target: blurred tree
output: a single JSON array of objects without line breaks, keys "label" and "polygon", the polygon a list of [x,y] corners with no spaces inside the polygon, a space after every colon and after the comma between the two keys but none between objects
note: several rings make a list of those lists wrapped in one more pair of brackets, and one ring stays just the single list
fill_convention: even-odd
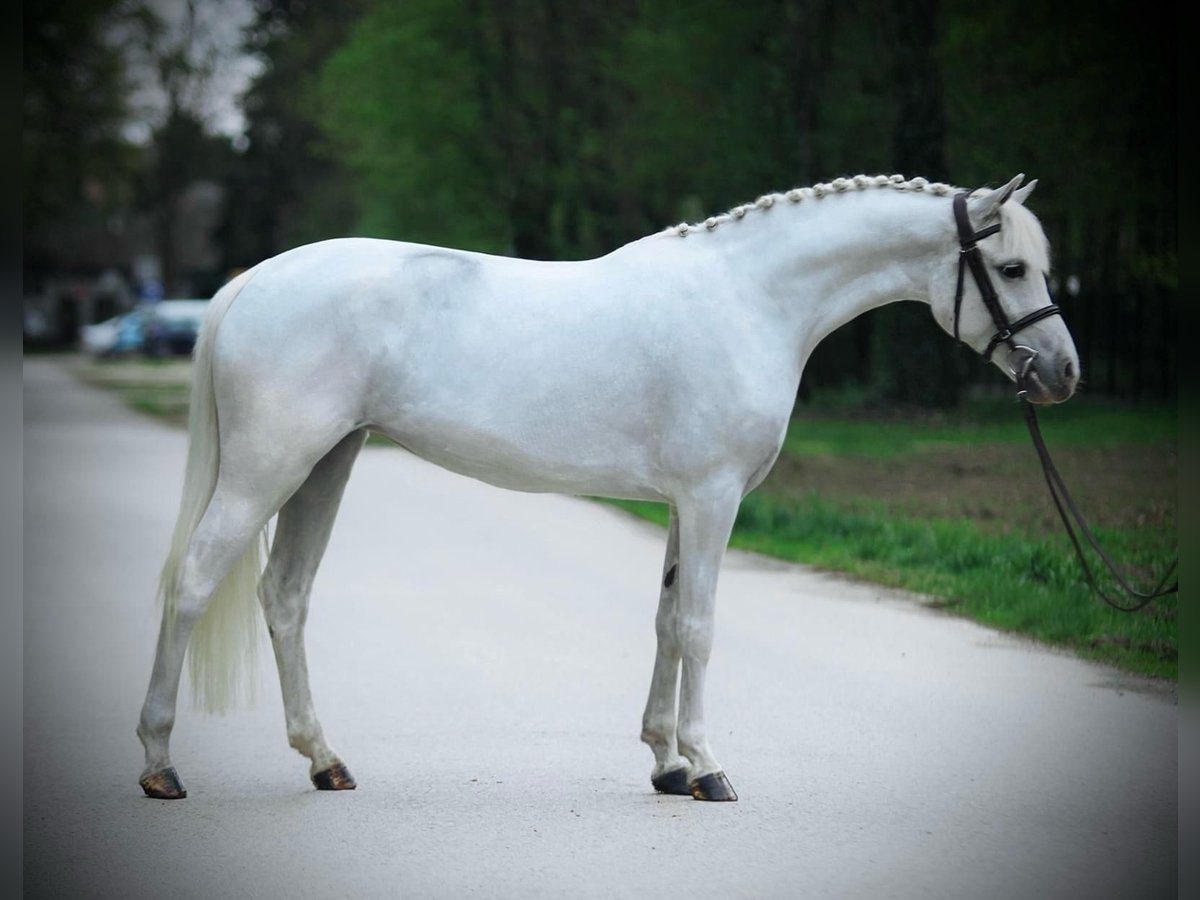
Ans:
[{"label": "blurred tree", "polygon": [[482,158],[495,174],[492,194],[505,214],[511,252],[521,257],[550,259],[589,255],[613,218],[614,160],[606,154],[604,136],[612,122],[613,84],[606,57],[632,10],[629,0],[615,0],[602,10],[592,4],[561,4],[548,0],[518,0],[504,5],[470,0],[465,5],[469,27],[454,38],[465,51],[463,59],[472,72],[473,83],[467,85],[469,108],[477,109],[481,139],[489,154]]},{"label": "blurred tree", "polygon": [[828,3],[781,0],[751,4],[731,4],[710,0],[700,0],[695,4],[643,3],[623,38],[617,63],[622,109],[612,152],[622,160],[620,179],[644,208],[637,232],[644,233],[684,219],[695,220],[772,190],[785,189],[811,180],[818,153],[814,137],[818,81],[815,75],[824,50]]},{"label": "blurred tree", "polygon": [[[139,180],[139,205],[153,217],[155,242],[160,264],[163,287],[168,296],[177,295],[181,289],[178,261],[179,251],[178,230],[183,193],[200,178],[220,182],[229,158],[228,139],[215,135],[207,115],[208,95],[215,70],[226,62],[235,48],[217,43],[212,26],[201,19],[198,0],[183,0],[178,20],[169,22],[148,6],[135,6],[137,28],[132,31],[135,46],[134,61],[147,71],[162,95],[162,111],[151,133],[145,167]],[[218,7],[211,4],[205,11],[208,16]]]},{"label": "blurred tree", "polygon": [[1055,251],[1054,268],[1060,282],[1078,279],[1078,296],[1060,288],[1058,298],[1079,345],[1089,388],[1111,394],[1174,393],[1178,363],[1176,350],[1178,120],[1176,115],[1178,42],[1175,20],[1117,0],[1065,0],[1052,4],[976,4],[961,0],[945,0],[948,14],[942,54],[951,127],[947,146],[952,168],[966,184],[997,183],[1022,170],[1042,181],[1031,203],[1046,227]]},{"label": "blurred tree", "polygon": [[469,37],[475,26],[465,0],[416,0],[402,5],[373,3],[321,70],[315,95],[317,115],[340,161],[354,176],[354,197],[359,209],[358,230],[381,237],[402,238],[496,251],[505,250],[511,242],[496,184],[510,174],[501,169],[495,144],[481,126],[481,100],[476,87],[483,78],[469,52]]},{"label": "blurred tree", "polygon": [[[950,181],[945,155],[947,126],[941,68],[938,57],[941,24],[939,0],[891,0],[886,16],[893,39],[890,60],[894,114],[892,156],[895,169],[908,176],[921,175],[931,180]],[[952,408],[960,401],[963,385],[963,351],[948,340],[924,307],[906,303],[893,305],[864,318],[864,326],[872,328],[873,368],[882,396],[889,402],[931,408]]]},{"label": "blurred tree", "polygon": [[319,128],[314,94],[316,75],[327,57],[340,46],[365,5],[359,0],[323,4],[298,0],[264,0],[256,5],[256,17],[246,36],[246,50],[257,55],[264,63],[263,71],[254,79],[242,102],[247,121],[246,141],[229,168],[226,185],[230,197],[218,235],[223,248],[225,272],[246,267],[300,243],[351,233],[358,212],[348,171],[329,156],[327,141]]},{"label": "blurred tree", "polygon": [[74,222],[103,222],[110,212],[129,200],[131,178],[139,155],[121,134],[129,116],[127,71],[121,47],[111,34],[116,23],[129,12],[119,0],[67,0],[63,2],[27,4],[23,11],[23,48],[22,197],[26,272],[41,266],[60,232]]},{"label": "blurred tree", "polygon": [[[180,272],[180,228],[185,192],[199,180],[220,181],[229,164],[231,153],[228,140],[209,133],[204,122],[188,109],[172,104],[163,123],[153,130],[151,142],[145,152],[145,164],[138,176],[138,204],[153,218],[155,247],[160,260],[162,284],[167,296],[180,296],[185,281],[191,286],[197,274]],[[211,273],[202,273],[203,286],[192,286],[193,293],[206,293],[211,284]]]},{"label": "blurred tree", "polygon": [[533,0],[498,5],[469,0],[418,0],[405,5],[375,4],[322,73],[323,123],[361,185],[362,226],[372,232],[557,259],[600,253],[682,217],[694,217],[805,179],[815,154],[811,121],[823,26],[832,3],[785,0],[741,6],[706,0],[685,9],[669,3],[562,4]]},{"label": "blurred tree", "polygon": [[613,52],[633,4],[618,0],[601,9],[592,4],[561,4],[546,0],[519,0],[504,4],[483,4],[473,0],[415,0],[403,6],[374,4],[321,73],[319,94],[325,131],[359,184],[360,226],[369,233],[544,258],[571,257],[617,243],[613,222],[622,215],[613,155],[608,144],[621,99],[614,80]]}]

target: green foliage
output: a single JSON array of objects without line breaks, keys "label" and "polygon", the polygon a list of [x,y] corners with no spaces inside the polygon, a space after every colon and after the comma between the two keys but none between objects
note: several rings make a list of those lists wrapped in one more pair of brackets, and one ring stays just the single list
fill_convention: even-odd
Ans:
[{"label": "green foliage", "polygon": [[489,183],[496,161],[484,135],[474,128],[482,115],[475,87],[479,74],[464,45],[464,27],[470,20],[466,0],[418,0],[405,4],[378,4],[361,18],[345,43],[326,63],[318,82],[318,115],[335,149],[358,176],[359,230],[373,235],[495,251],[504,250],[509,239],[501,207]]},{"label": "green foliage", "polygon": [[[552,4],[530,0],[497,6],[454,0],[422,0],[401,7],[376,3],[320,75],[322,123],[361,187],[362,229],[373,233],[561,259],[597,254],[683,218],[698,218],[760,194],[815,180],[819,154],[856,160],[848,169],[857,173],[869,161],[849,148],[874,148],[875,168],[886,169],[887,82],[876,73],[858,77],[845,71],[864,42],[847,14],[826,3],[727,4],[709,0],[685,8],[666,3]],[[856,102],[831,104],[829,114],[849,127],[818,132],[818,95],[825,77],[858,95]]]},{"label": "green foliage", "polygon": [[[813,410],[798,417],[786,435],[785,451],[798,456],[834,455],[883,459],[959,446],[977,447],[997,443],[1025,446],[1030,436],[1013,400],[973,402],[951,416],[932,414],[899,416],[883,425],[878,418],[858,415],[839,415],[834,410]],[[1122,404],[1078,398],[1072,402],[1041,411],[1038,419],[1045,438],[1054,448],[1081,447],[1100,448],[1174,441],[1177,431],[1177,409],[1171,405],[1130,407]]]},{"label": "green foliage", "polygon": [[263,59],[267,66],[251,86],[243,103],[248,125],[247,142],[226,182],[234,202],[228,205],[220,232],[225,257],[223,271],[248,267],[279,252],[301,244],[354,232],[357,214],[351,173],[334,155],[318,124],[317,75],[324,62],[342,43],[364,7],[362,0],[340,0],[336,3],[299,3],[275,0],[268,4],[259,4],[259,15],[247,38],[247,48]]},{"label": "green foliage", "polygon": [[[1175,597],[1163,598],[1148,614],[1128,615],[1112,610],[1090,594],[1072,550],[1062,537],[1033,539],[1021,535],[985,533],[969,522],[946,520],[919,520],[896,517],[875,509],[850,510],[812,496],[802,504],[782,503],[765,496],[752,495],[743,503],[736,532],[735,545],[846,572],[886,584],[940,597],[939,605],[996,627],[1071,647],[1086,654],[1114,658],[1122,645],[1133,651],[1124,661],[1137,672],[1170,677],[1177,676]],[[1136,534],[1102,531],[1099,537],[1129,561],[1155,572],[1165,570],[1170,554],[1140,546]]]}]

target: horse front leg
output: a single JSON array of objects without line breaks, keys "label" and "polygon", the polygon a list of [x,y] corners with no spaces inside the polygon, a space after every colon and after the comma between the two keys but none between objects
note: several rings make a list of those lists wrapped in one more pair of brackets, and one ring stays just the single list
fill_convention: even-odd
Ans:
[{"label": "horse front leg", "polygon": [[720,567],[741,499],[741,491],[712,494],[692,501],[680,508],[678,595],[676,630],[682,665],[677,730],[678,750],[689,762],[689,789],[695,800],[734,801],[738,797],[709,746],[704,710],[705,677],[713,643],[715,598]]},{"label": "horse front leg", "polygon": [[680,650],[677,634],[679,535],[677,511],[671,506],[667,545],[656,624],[657,648],[649,694],[643,718],[641,738],[654,752],[655,764],[651,779],[653,787],[660,793],[690,795],[688,784],[688,762],[678,754],[676,735],[676,698],[680,660]]}]

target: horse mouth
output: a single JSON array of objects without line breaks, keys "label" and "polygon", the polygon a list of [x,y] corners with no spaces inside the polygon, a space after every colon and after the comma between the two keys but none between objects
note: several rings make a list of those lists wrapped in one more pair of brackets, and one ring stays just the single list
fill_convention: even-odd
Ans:
[{"label": "horse mouth", "polygon": [[1077,364],[1072,358],[1063,363],[1060,357],[1050,364],[1037,350],[1025,345],[1017,345],[1012,347],[1004,363],[1007,373],[1018,385],[1020,398],[1039,404],[1051,404],[1064,402],[1073,396],[1078,381]]},{"label": "horse mouth", "polygon": [[1048,385],[1035,366],[1031,368],[1018,382],[1024,397],[1034,403],[1047,405],[1065,402],[1073,396],[1075,388],[1075,379],[1052,379]]}]

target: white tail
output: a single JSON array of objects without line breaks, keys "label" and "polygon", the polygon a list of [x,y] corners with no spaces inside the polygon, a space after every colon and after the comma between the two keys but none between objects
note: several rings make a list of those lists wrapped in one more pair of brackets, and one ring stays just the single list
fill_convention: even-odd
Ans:
[{"label": "white tail", "polygon": [[[266,549],[265,527],[218,586],[203,617],[196,623],[189,646],[189,667],[195,704],[211,712],[224,712],[234,704],[245,686],[254,687],[245,675],[253,671],[258,629],[257,589]],[[218,326],[235,298],[252,276],[253,269],[239,275],[219,290],[212,300],[196,343],[188,425],[189,445],[182,499],[169,550],[160,578],[159,597],[168,618],[173,620],[178,608],[179,570],[192,536],[212,498],[220,466],[218,419],[212,376],[213,345]]]}]

